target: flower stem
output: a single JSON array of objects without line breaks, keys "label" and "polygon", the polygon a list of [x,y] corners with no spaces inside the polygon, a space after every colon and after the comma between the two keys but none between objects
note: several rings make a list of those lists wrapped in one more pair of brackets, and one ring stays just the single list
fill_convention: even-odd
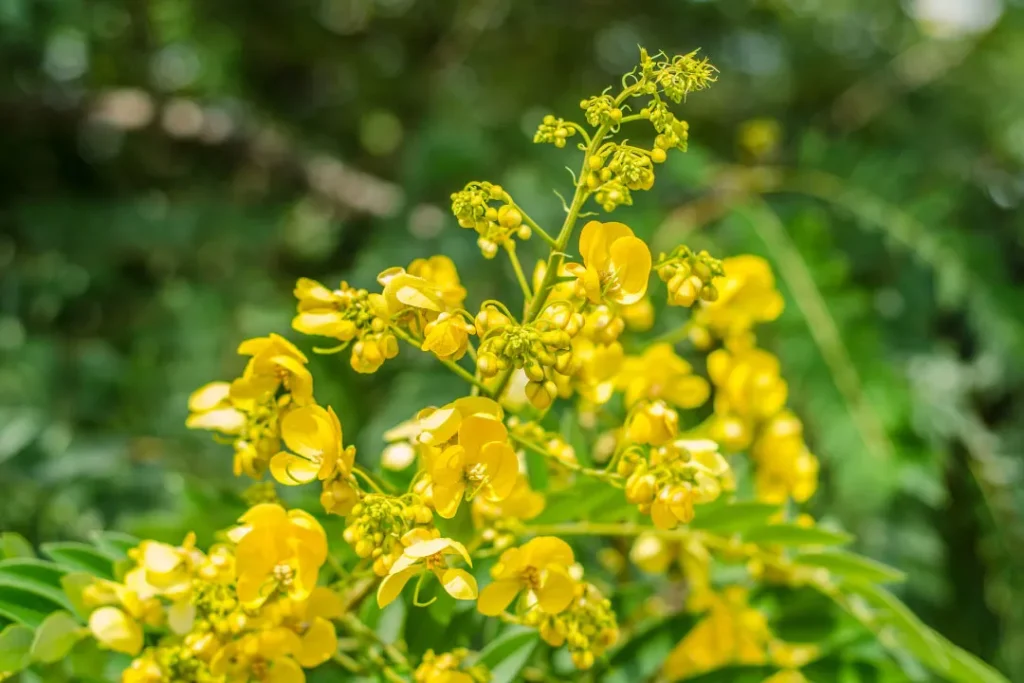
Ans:
[{"label": "flower stem", "polygon": [[541,239],[547,243],[549,247],[554,247],[556,243],[555,239],[538,225],[518,204],[513,204],[520,213],[522,217],[523,222],[531,228]]},{"label": "flower stem", "polygon": [[533,296],[520,262],[516,253],[515,243],[508,239],[505,243],[505,248],[513,268],[518,283],[524,295],[524,309],[529,306]]},{"label": "flower stem", "polygon": [[[595,134],[586,150],[576,185],[574,195],[559,233],[552,246],[547,262],[547,268],[541,283],[534,294],[523,320],[524,326],[537,318],[542,311],[546,302],[548,293],[557,280],[568,244],[576,226],[580,212],[590,193],[586,183],[586,175],[589,168],[589,160],[601,144],[609,129],[608,125],[602,125]],[[514,368],[509,367],[500,378],[493,395],[498,400],[510,381]]]},{"label": "flower stem", "polygon": [[[479,379],[450,359],[439,359],[439,361],[457,375],[472,385],[480,387],[483,391],[487,392],[487,387]],[[421,350],[421,343],[409,334],[397,326],[392,326],[391,331],[400,339]]]},{"label": "flower stem", "polygon": [[384,495],[386,493],[383,489],[369,474],[358,467],[352,467],[352,474],[366,482],[376,493]]},{"label": "flower stem", "polygon": [[574,461],[561,458],[543,447],[513,433],[509,433],[509,439],[520,445],[549,459],[570,470],[586,476],[598,479],[618,488],[622,487],[621,478],[617,473],[585,467]]}]

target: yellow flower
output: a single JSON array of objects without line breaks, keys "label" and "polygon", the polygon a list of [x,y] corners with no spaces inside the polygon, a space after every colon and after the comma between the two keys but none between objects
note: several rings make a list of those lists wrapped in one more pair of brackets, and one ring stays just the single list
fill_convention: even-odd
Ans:
[{"label": "yellow flower", "polygon": [[281,431],[284,442],[294,453],[281,451],[271,459],[270,466],[271,473],[278,482],[288,485],[308,484],[315,479],[326,480],[337,472],[347,476],[352,470],[355,452],[353,447],[344,448],[342,427],[332,408],[325,409],[315,404],[297,408],[287,413],[281,421]]},{"label": "yellow flower", "polygon": [[645,332],[649,330],[653,327],[655,316],[655,311],[651,300],[646,296],[634,303],[623,306],[619,309],[619,314],[629,329],[638,332]]},{"label": "yellow flower", "polygon": [[290,653],[303,668],[313,668],[330,659],[337,647],[337,634],[330,620],[344,615],[344,605],[337,593],[323,586],[317,586],[312,592],[309,597],[303,600],[294,600],[286,599],[273,602],[264,607],[262,618],[267,624],[286,628],[294,632],[298,637],[297,647]]},{"label": "yellow flower", "polygon": [[292,343],[276,334],[272,334],[267,337],[256,338],[247,340],[238,347],[239,354],[251,356],[243,376],[232,383],[230,393],[232,399],[260,401],[274,394],[281,386],[290,394],[293,402],[297,405],[304,405],[312,402],[312,377],[306,366],[308,359]]},{"label": "yellow flower", "polygon": [[659,446],[675,437],[678,432],[679,417],[677,412],[669,407],[664,401],[654,401],[639,404],[633,411],[627,424],[627,438],[634,443]]},{"label": "yellow flower", "polygon": [[638,536],[631,547],[629,555],[630,561],[645,572],[656,574],[665,573],[678,553],[678,541],[667,540],[653,533],[647,532]]},{"label": "yellow flower", "polygon": [[105,606],[93,611],[89,617],[89,629],[98,642],[103,646],[109,649],[127,654],[134,655],[141,651],[143,643],[143,634],[142,629],[138,622],[119,608],[112,606]]},{"label": "yellow flower", "polygon": [[448,310],[454,310],[462,307],[466,296],[466,290],[462,285],[455,265],[449,257],[442,255],[434,255],[427,259],[420,258],[413,261],[409,266],[408,270],[409,274],[423,279],[437,287]]},{"label": "yellow flower", "polygon": [[718,292],[718,300],[704,303],[696,313],[694,319],[695,324],[707,328],[717,336],[723,338],[746,332],[756,324],[776,320],[783,310],[784,300],[776,288],[770,265],[762,258],[750,254],[722,260],[725,276],[716,279],[715,286]]},{"label": "yellow flower", "polygon": [[705,379],[693,374],[692,366],[675,353],[671,344],[665,343],[657,343],[648,347],[641,356],[630,356],[625,359],[617,379],[617,387],[625,392],[626,405],[631,406],[643,399],[654,400],[662,399],[673,406],[684,409],[698,407],[706,401],[711,390]]},{"label": "yellow flower", "polygon": [[[342,341],[348,341],[355,337],[358,328],[355,322],[345,317],[341,310],[349,305],[347,299],[340,291],[332,291],[317,281],[306,278],[298,278],[293,294],[298,298],[298,313],[291,323],[294,329],[304,334],[334,337]],[[343,291],[346,287],[342,282]]]},{"label": "yellow flower", "polygon": [[530,599],[535,599],[538,607],[543,613],[556,614],[567,608],[574,598],[575,582],[569,573],[569,568],[575,561],[572,549],[566,542],[555,537],[544,536],[535,538],[518,548],[512,548],[503,552],[498,562],[491,570],[493,581],[481,591],[478,603],[479,612],[487,616],[495,616],[503,612],[521,591],[525,591]]},{"label": "yellow flower", "polygon": [[227,382],[212,382],[201,387],[190,395],[188,403],[190,414],[186,421],[186,426],[191,429],[203,429],[217,431],[224,434],[233,435],[239,434],[245,425],[246,419],[245,414],[234,406],[230,399],[231,384]]},{"label": "yellow flower", "polygon": [[440,408],[426,408],[416,416],[416,427],[410,429],[410,435],[414,432],[419,443],[431,446],[443,446],[456,437],[462,420],[471,415],[485,416],[500,421],[504,414],[500,405],[490,398],[469,396],[458,399]]},{"label": "yellow flower", "polygon": [[709,354],[707,361],[708,372],[712,382],[716,386],[715,413],[720,416],[736,415],[749,421],[764,420],[778,413],[784,407],[788,393],[787,383],[780,377],[780,361],[772,354],[761,349],[750,347],[731,350],[727,348],[719,349]]},{"label": "yellow flower", "polygon": [[378,281],[383,287],[383,295],[389,312],[392,316],[410,309],[438,313],[445,311],[445,303],[443,294],[441,289],[424,278],[409,274],[402,267],[392,267],[378,274]]},{"label": "yellow flower", "polygon": [[645,243],[634,235],[631,229],[622,223],[589,221],[581,231],[579,247],[584,264],[568,264],[565,269],[577,279],[577,291],[594,304],[600,304],[603,298],[624,305],[636,303],[646,294],[652,263],[650,251]]},{"label": "yellow flower", "polygon": [[810,453],[803,438],[802,425],[799,419],[789,411],[782,411],[767,422],[760,430],[751,448],[751,455],[756,464],[755,475],[755,485],[759,500],[782,503],[788,498],[800,503],[807,500],[816,492],[819,467],[818,459]]},{"label": "yellow flower", "polygon": [[459,315],[445,312],[424,326],[425,337],[421,347],[423,351],[432,351],[439,359],[446,359],[457,360],[461,359],[468,349],[469,340],[468,335],[477,333],[475,327]]},{"label": "yellow flower", "polygon": [[364,374],[371,374],[377,371],[385,361],[397,356],[399,350],[397,338],[389,332],[383,332],[379,334],[368,335],[356,342],[353,346],[350,358],[350,366],[357,372]]},{"label": "yellow flower", "polygon": [[708,613],[677,645],[666,659],[662,673],[669,680],[678,680],[732,664],[750,665],[764,663],[771,634],[764,615],[747,604],[747,594],[745,589],[734,586],[726,589],[723,593],[710,596]]},{"label": "yellow flower", "polygon": [[429,650],[424,654],[420,664],[413,673],[413,682],[418,683],[485,683],[491,680],[491,674],[484,665],[478,663],[470,667],[465,666],[464,662],[470,653],[466,650],[461,648],[436,655],[433,650]]},{"label": "yellow flower", "polygon": [[359,493],[348,480],[336,477],[329,480],[324,481],[320,498],[320,502],[328,513],[346,516],[359,501]]},{"label": "yellow flower", "polygon": [[433,484],[432,494],[435,507],[439,515],[450,520],[454,516],[463,498],[471,500],[479,493],[492,500],[502,500],[510,494],[518,476],[518,460],[513,449],[509,443],[507,429],[501,421],[485,414],[473,414],[461,420],[458,430],[458,442],[446,448],[431,461],[430,473]]},{"label": "yellow flower", "polygon": [[237,595],[245,607],[257,607],[280,590],[293,599],[299,600],[307,598],[315,587],[319,569],[326,559],[327,551],[326,534],[318,522],[303,510],[286,510],[277,504],[261,504],[253,507],[240,519],[242,525],[231,530],[228,535],[236,544]]},{"label": "yellow flower", "polygon": [[458,555],[471,567],[472,562],[468,553],[462,543],[446,538],[435,538],[426,529],[414,529],[403,536],[402,543],[406,546],[402,554],[393,564],[388,574],[379,585],[377,596],[378,605],[382,608],[396,599],[410,579],[428,570],[434,573],[447,593],[457,600],[472,600],[477,598],[477,584],[475,578],[465,570],[448,567],[446,555]]},{"label": "yellow flower", "polygon": [[210,665],[211,672],[216,676],[223,676],[227,683],[305,683],[305,674],[293,656],[301,650],[301,641],[297,634],[286,628],[278,627],[251,633],[230,642],[217,652]]},{"label": "yellow flower", "polygon": [[545,506],[545,500],[544,495],[530,488],[529,481],[525,475],[519,474],[508,496],[500,501],[494,501],[481,497],[474,499],[472,509],[474,520],[474,524],[478,527],[484,526],[485,520],[503,520],[514,519],[526,521],[538,516],[543,510]]},{"label": "yellow flower", "polygon": [[597,343],[579,334],[572,342],[572,358],[574,363],[578,364],[578,369],[574,376],[578,393],[590,402],[600,405],[606,403],[613,395],[617,378],[622,367],[625,358],[622,346],[617,342],[606,344]]}]

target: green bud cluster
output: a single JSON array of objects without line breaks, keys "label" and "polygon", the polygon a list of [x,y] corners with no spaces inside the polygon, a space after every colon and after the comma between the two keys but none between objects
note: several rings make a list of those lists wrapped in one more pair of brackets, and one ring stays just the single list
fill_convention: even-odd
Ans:
[{"label": "green bud cluster", "polygon": [[351,545],[360,558],[372,558],[374,572],[379,576],[386,575],[395,561],[401,556],[404,549],[400,539],[415,526],[426,526],[432,523],[433,515],[430,509],[418,501],[380,494],[369,494],[353,507],[347,520],[348,524],[343,532],[343,539]]},{"label": "green bud cluster", "polygon": [[724,269],[720,260],[713,257],[706,251],[696,253],[681,244],[668,254],[661,254],[655,267],[660,279],[667,284],[670,305],[689,307],[698,299],[709,302],[717,301],[719,293],[713,282],[714,278],[724,276]]},{"label": "green bud cluster", "polygon": [[534,143],[542,143],[553,144],[559,148],[565,147],[567,138],[571,137],[576,134],[576,130],[574,126],[568,123],[563,119],[549,114],[544,117],[534,137]]},{"label": "green bud cluster", "polygon": [[495,258],[499,248],[515,237],[524,240],[529,239],[532,233],[531,228],[523,222],[523,215],[515,205],[510,196],[501,186],[484,181],[474,181],[467,184],[464,189],[451,195],[452,211],[461,227],[475,229],[478,234],[478,245],[485,258]]},{"label": "green bud cluster", "polygon": [[596,658],[602,656],[609,647],[617,642],[619,635],[617,619],[610,602],[592,583],[582,583],[577,588],[577,593],[569,608],[558,614],[546,614],[539,610],[530,611],[525,620],[528,625],[537,626],[543,639],[554,647],[567,646],[576,668],[588,671],[593,665]]}]

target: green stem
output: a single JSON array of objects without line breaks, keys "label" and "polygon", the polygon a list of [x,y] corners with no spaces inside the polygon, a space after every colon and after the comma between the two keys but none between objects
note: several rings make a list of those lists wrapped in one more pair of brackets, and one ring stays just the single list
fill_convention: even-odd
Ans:
[{"label": "green stem", "polygon": [[352,474],[359,478],[363,479],[375,492],[382,495],[386,495],[386,493],[383,489],[369,474],[358,467],[352,467]]},{"label": "green stem", "polygon": [[543,447],[513,433],[509,433],[509,439],[516,443],[545,457],[572,471],[582,475],[598,479],[618,488],[622,488],[622,477],[613,472],[585,467],[577,462],[560,458]]},{"label": "green stem", "polygon": [[[579,217],[579,213],[590,194],[585,181],[590,159],[602,142],[609,129],[607,125],[602,125],[595,134],[585,153],[572,201],[560,231],[553,245],[547,261],[547,268],[543,279],[532,299],[523,321],[524,325],[529,324],[542,312],[550,290],[557,280],[567,247]],[[493,395],[499,399],[510,381],[514,368],[510,367],[500,378]]]},{"label": "green stem", "polygon": [[382,640],[378,634],[361,622],[357,616],[351,613],[349,613],[340,618],[348,630],[355,635],[374,642],[382,648],[384,652],[395,664],[411,670],[411,664],[405,655],[393,645]]},{"label": "green stem", "polygon": [[529,306],[533,296],[520,262],[516,253],[516,247],[514,241],[508,240],[505,243],[505,248],[508,255],[520,287],[524,295],[524,309]]},{"label": "green stem", "polygon": [[547,243],[549,247],[554,247],[556,243],[555,239],[538,225],[518,204],[513,203],[513,205],[520,213],[524,223],[530,227],[541,239]]},{"label": "green stem", "polygon": [[[450,359],[437,359],[457,375],[472,385],[477,386],[486,392],[487,388],[479,379]],[[421,350],[421,343],[405,331],[393,325],[390,330],[400,339]]]}]

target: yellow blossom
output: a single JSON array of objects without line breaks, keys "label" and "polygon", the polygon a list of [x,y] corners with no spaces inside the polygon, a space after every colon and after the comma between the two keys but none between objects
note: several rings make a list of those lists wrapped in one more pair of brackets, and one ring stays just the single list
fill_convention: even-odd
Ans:
[{"label": "yellow blossom", "polygon": [[383,294],[389,313],[395,315],[409,309],[438,313],[445,311],[445,303],[442,289],[423,278],[410,274],[400,267],[392,267],[378,274],[378,282],[384,287]]},{"label": "yellow blossom", "polygon": [[708,329],[718,337],[724,338],[745,332],[756,324],[775,320],[782,313],[784,302],[782,296],[775,287],[775,281],[769,263],[762,258],[750,254],[722,260],[725,276],[717,279],[715,285],[719,296],[714,302],[705,302],[696,313],[694,319],[695,324]]},{"label": "yellow blossom", "polygon": [[190,414],[186,421],[186,426],[191,429],[204,429],[216,431],[229,435],[235,435],[241,432],[246,422],[246,417],[244,413],[234,406],[230,398],[231,383],[225,382],[212,382],[201,387],[190,395],[188,403]]},{"label": "yellow blossom", "polygon": [[707,400],[710,390],[708,383],[704,378],[693,374],[693,367],[675,353],[670,343],[657,343],[648,347],[641,356],[630,356],[625,359],[617,379],[617,387],[625,392],[625,398],[627,405],[631,406],[643,399],[656,400],[661,399],[678,408],[694,408],[700,406]]},{"label": "yellow blossom", "polygon": [[420,664],[413,673],[413,682],[418,683],[486,683],[491,680],[491,674],[483,664],[476,664],[468,667],[465,662],[469,654],[467,650],[459,648],[445,653],[435,654],[433,650],[429,650],[424,654]]},{"label": "yellow blossom", "polygon": [[760,430],[751,448],[751,456],[756,464],[755,475],[755,486],[759,499],[769,502],[784,502],[788,497],[799,503],[807,500],[816,492],[819,467],[818,459],[810,453],[804,441],[802,425],[799,419],[789,411],[783,411],[770,419]]},{"label": "yellow blossom", "polygon": [[637,302],[646,294],[652,263],[651,254],[646,244],[640,239],[635,237],[631,229],[622,223],[590,221],[583,228],[580,235],[579,248],[584,264],[568,264],[565,270],[577,278],[577,291],[595,305],[604,299],[625,305]]},{"label": "yellow blossom", "polygon": [[645,297],[631,304],[623,306],[619,309],[619,314],[629,329],[638,332],[645,332],[649,330],[653,327],[655,316],[655,310],[649,297]]},{"label": "yellow blossom", "polygon": [[253,626],[283,627],[293,631],[298,637],[298,646],[291,654],[303,668],[312,668],[318,666],[331,658],[337,647],[337,634],[330,620],[344,615],[344,606],[338,594],[322,585],[314,588],[309,597],[303,600],[282,599],[264,606],[261,616],[262,624],[258,622]]},{"label": "yellow blossom", "polygon": [[346,476],[350,473],[353,465],[355,452],[353,447],[344,448],[342,427],[332,407],[325,409],[318,405],[308,405],[289,411],[281,421],[281,434],[286,445],[293,453],[281,451],[271,459],[270,466],[271,473],[278,482],[288,485],[296,485],[310,482],[315,479],[326,480],[337,472]]},{"label": "yellow blossom", "polygon": [[433,501],[439,515],[446,518],[453,518],[463,498],[471,499],[479,493],[492,500],[501,500],[509,495],[518,475],[518,462],[514,450],[508,442],[507,429],[501,421],[485,414],[473,414],[459,421],[457,443],[449,446],[431,460],[430,473],[433,484]]},{"label": "yellow blossom", "polygon": [[255,338],[244,341],[238,348],[238,354],[252,356],[242,377],[232,382],[230,394],[233,399],[259,401],[274,394],[281,386],[289,393],[293,402],[297,405],[304,405],[312,402],[312,377],[306,366],[308,359],[292,343],[276,334],[272,334],[267,337]]},{"label": "yellow blossom", "polygon": [[447,309],[454,310],[462,307],[466,296],[466,290],[462,285],[455,265],[449,257],[442,255],[435,255],[426,259],[420,258],[413,261],[408,268],[409,274],[423,279],[437,287]]},{"label": "yellow blossom", "polygon": [[477,497],[473,502],[473,514],[476,526],[482,526],[487,519],[498,520],[516,519],[521,520],[529,520],[540,514],[545,506],[545,498],[543,494],[531,489],[528,478],[523,474],[519,474],[508,496],[500,501],[493,501],[483,497]]},{"label": "yellow blossom", "polygon": [[286,510],[277,504],[261,504],[253,507],[240,519],[242,525],[231,530],[228,534],[236,544],[237,590],[239,600],[246,606],[257,607],[280,590],[293,599],[299,600],[307,598],[315,587],[319,569],[326,559],[327,550],[326,535],[319,523],[306,512],[299,510]]},{"label": "yellow blossom", "polygon": [[662,672],[666,679],[674,681],[732,664],[748,665],[765,663],[767,656],[767,649],[771,635],[764,615],[747,604],[747,594],[745,589],[736,586],[727,588],[722,594],[712,594],[707,614],[678,644],[667,657]]},{"label": "yellow blossom", "polygon": [[519,593],[525,591],[530,599],[535,599],[538,608],[543,612],[555,614],[567,608],[574,598],[575,582],[568,570],[575,560],[572,549],[566,542],[555,537],[544,536],[532,539],[522,546],[504,551],[491,571],[493,581],[481,591],[477,607],[483,615],[494,616],[502,613]]},{"label": "yellow blossom", "polygon": [[143,635],[142,628],[137,621],[120,609],[113,606],[105,606],[95,610],[90,614],[88,623],[90,631],[100,644],[109,649],[131,655],[135,655],[142,649],[143,641]]},{"label": "yellow blossom", "polygon": [[279,627],[246,634],[241,638],[230,642],[215,655],[211,663],[211,670],[214,675],[223,676],[226,683],[304,683],[305,675],[299,663],[292,657],[301,650],[301,640],[296,633],[286,628]]},{"label": "yellow blossom", "polygon": [[759,421],[775,415],[784,407],[788,393],[787,383],[780,377],[780,363],[775,356],[761,349],[747,347],[738,349],[722,348],[709,354],[707,362],[709,376],[716,387],[715,410],[717,415],[736,415],[748,421]]},{"label": "yellow blossom", "polygon": [[472,600],[477,598],[477,584],[475,578],[465,570],[448,566],[446,556],[455,555],[460,557],[471,567],[472,562],[466,549],[462,544],[451,539],[435,537],[425,529],[419,528],[407,532],[402,539],[402,543],[406,546],[402,554],[393,564],[388,574],[379,585],[377,596],[378,606],[383,607],[395,600],[409,580],[428,570],[436,576],[447,593],[457,600]]},{"label": "yellow blossom", "polygon": [[433,352],[439,359],[460,360],[468,349],[469,341],[468,336],[476,333],[476,328],[459,315],[445,312],[424,326],[425,337],[421,349]]},{"label": "yellow blossom", "polygon": [[627,424],[627,438],[634,443],[658,446],[674,438],[678,432],[679,417],[677,412],[669,407],[664,401],[638,403],[634,409]]}]

